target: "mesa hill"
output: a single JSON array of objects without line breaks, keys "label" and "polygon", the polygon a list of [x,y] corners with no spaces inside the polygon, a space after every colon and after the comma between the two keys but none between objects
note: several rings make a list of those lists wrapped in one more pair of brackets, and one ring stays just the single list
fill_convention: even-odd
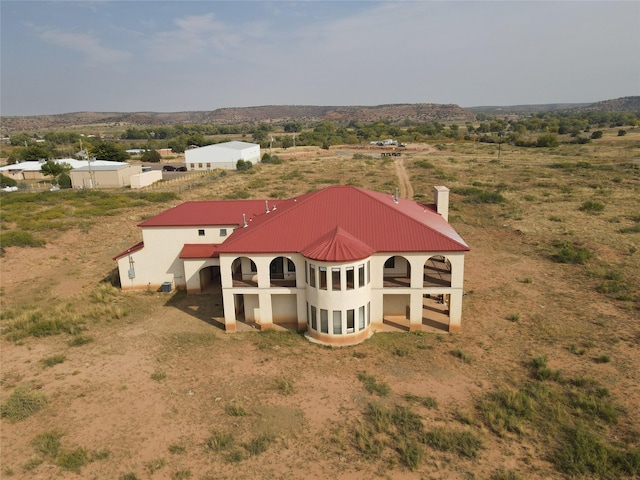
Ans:
[{"label": "mesa hill", "polygon": [[222,108],[211,111],[170,112],[80,112],[50,115],[3,117],[3,130],[9,131],[46,129],[85,125],[112,124],[152,125],[199,124],[247,124],[264,122],[275,123],[296,120],[307,122],[314,122],[326,120],[345,122],[355,120],[365,122],[388,120],[395,123],[407,120],[420,122],[433,121],[474,121],[475,114],[456,105],[428,104],[391,104],[375,106],[312,106],[278,105],[230,108]]}]

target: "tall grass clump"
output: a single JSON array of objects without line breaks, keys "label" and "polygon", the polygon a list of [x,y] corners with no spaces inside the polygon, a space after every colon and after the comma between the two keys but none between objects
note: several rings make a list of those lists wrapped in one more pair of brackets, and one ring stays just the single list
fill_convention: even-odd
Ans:
[{"label": "tall grass clump", "polygon": [[475,458],[479,449],[482,448],[482,441],[477,435],[470,431],[466,430],[449,430],[440,427],[429,431],[424,434],[423,439],[424,443],[435,449],[447,452],[452,452],[457,454],[462,457]]},{"label": "tall grass clump", "polygon": [[505,197],[498,192],[489,191],[474,187],[465,187],[463,188],[455,188],[454,192],[465,197],[463,201],[470,204],[498,204],[505,203],[506,201]]},{"label": "tall grass clump", "polygon": [[47,405],[47,400],[46,395],[42,392],[33,390],[25,386],[17,387],[0,407],[0,417],[5,418],[10,422],[13,423],[23,420],[36,413]]},{"label": "tall grass clump", "polygon": [[388,384],[384,382],[378,382],[374,376],[365,372],[358,372],[358,379],[364,384],[365,388],[369,393],[376,394],[380,396],[387,396],[390,392],[390,388]]},{"label": "tall grass clump", "polygon": [[234,445],[234,438],[232,434],[218,431],[214,431],[210,437],[205,440],[205,445],[207,448],[216,452],[219,452],[230,447]]},{"label": "tall grass clump", "polygon": [[64,333],[75,335],[84,330],[84,319],[70,304],[66,304],[47,309],[35,308],[30,308],[22,310],[11,310],[3,313],[2,318],[8,320],[2,331],[10,341],[17,341],[30,336],[39,338]]}]

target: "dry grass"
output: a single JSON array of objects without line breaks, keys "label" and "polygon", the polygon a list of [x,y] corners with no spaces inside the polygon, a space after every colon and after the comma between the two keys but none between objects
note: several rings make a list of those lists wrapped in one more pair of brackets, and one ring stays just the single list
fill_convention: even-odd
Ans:
[{"label": "dry grass", "polygon": [[[633,167],[629,160],[640,155],[640,131],[630,130],[627,136],[584,145],[563,145],[555,149],[519,149],[505,144],[498,162],[495,146],[452,143],[437,151],[414,151],[402,155],[417,199],[430,204],[433,184],[445,184],[452,189],[450,221],[472,248],[466,262],[463,334],[378,334],[356,348],[330,350],[310,343],[294,331],[250,332],[225,335],[214,325],[217,312],[213,296],[124,294],[98,282],[112,269],[111,232],[127,228],[134,233],[127,241],[138,241],[135,222],[168,206],[120,209],[123,218],[112,217],[102,234],[93,227],[87,233],[99,246],[92,255],[96,271],[84,292],[63,301],[41,289],[47,278],[18,285],[30,293],[18,298],[7,284],[3,298],[3,381],[0,387],[4,418],[16,391],[38,394],[38,414],[4,425],[3,469],[44,475],[49,467],[28,442],[43,431],[65,431],[65,440],[85,435],[95,419],[114,421],[111,441],[120,446],[95,472],[90,449],[60,447],[54,458],[90,477],[120,478],[127,471],[136,479],[161,470],[166,478],[344,477],[362,478],[415,476],[442,478],[542,479],[569,476],[603,478],[637,477],[640,423],[634,413],[639,392],[640,300],[640,264],[637,201],[640,196],[640,166]],[[210,176],[203,185],[180,191],[180,201],[248,194],[253,198],[286,198],[331,184],[354,184],[391,194],[396,186],[393,165],[370,151],[333,148],[328,152],[308,148],[273,152],[284,159],[281,164],[258,165],[248,173]],[[592,256],[574,264],[554,262],[560,244],[589,250]],[[135,451],[143,440],[146,454],[137,465],[126,464],[128,451]],[[37,360],[65,353],[63,363],[44,370]],[[35,414],[28,398],[17,405]],[[605,207],[594,216],[587,211],[599,203]],[[90,417],[78,415],[85,408],[93,408]],[[40,263],[55,263],[49,252]],[[59,265],[69,263],[59,251]],[[27,388],[37,381],[41,390]]]}]

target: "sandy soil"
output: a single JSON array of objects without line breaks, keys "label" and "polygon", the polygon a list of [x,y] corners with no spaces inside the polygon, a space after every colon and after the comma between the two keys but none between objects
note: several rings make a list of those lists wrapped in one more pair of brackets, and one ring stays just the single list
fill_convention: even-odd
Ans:
[{"label": "sandy soil", "polygon": [[[524,254],[531,249],[530,239],[499,225],[490,228],[461,224],[455,226],[472,248],[466,263],[463,333],[396,337],[380,334],[356,348],[328,349],[301,340],[282,344],[261,341],[261,334],[251,332],[228,335],[213,324],[220,313],[220,299],[214,296],[122,294],[120,299],[132,313],[123,319],[90,323],[87,332],[95,341],[80,347],[69,347],[67,335],[38,339],[28,338],[20,345],[1,340],[1,400],[5,399],[17,385],[33,385],[47,394],[50,404],[39,413],[14,425],[3,420],[0,433],[2,479],[11,471],[14,479],[79,478],[115,479],[133,471],[138,478],[283,479],[372,479],[452,479],[487,478],[500,467],[514,469],[531,479],[562,478],[542,455],[543,446],[483,434],[484,450],[473,460],[431,451],[422,466],[414,473],[383,460],[367,460],[357,454],[349,431],[369,401],[377,399],[364,389],[356,374],[365,370],[391,386],[391,401],[400,402],[405,393],[436,398],[438,409],[417,408],[427,426],[450,424],[460,413],[473,412],[474,401],[497,386],[520,382],[527,373],[523,365],[534,355],[549,354],[551,367],[600,378],[629,412],[637,412],[640,389],[639,353],[634,338],[637,319],[605,299],[571,287],[572,269]],[[47,298],[82,300],[115,266],[110,257],[139,240],[138,213],[106,218],[86,235],[74,231],[57,234],[41,249],[8,248],[2,262],[3,309],[26,304],[43,304]],[[109,458],[89,463],[77,475],[46,461],[27,471],[24,466],[36,455],[31,442],[37,434],[54,430],[63,432],[62,447],[109,451]],[[215,431],[232,432],[238,445],[265,431],[275,435],[267,453],[235,463],[205,447],[205,440]],[[568,344],[595,340],[587,358],[570,354]],[[399,160],[396,165],[403,197],[412,197],[410,181]],[[39,360],[55,354],[67,355],[63,363],[47,369]],[[450,354],[456,346],[475,358],[469,366]],[[295,385],[295,392],[284,396],[276,386],[283,377]],[[249,415],[230,417],[225,408],[240,403]],[[601,352],[609,353],[616,361],[598,365],[590,359]],[[523,312],[519,323],[504,320],[510,312]],[[609,333],[592,321],[606,316]],[[393,347],[408,348],[406,356],[393,355]],[[625,420],[639,427],[637,414]],[[165,379],[153,380],[152,374],[165,374]]]}]

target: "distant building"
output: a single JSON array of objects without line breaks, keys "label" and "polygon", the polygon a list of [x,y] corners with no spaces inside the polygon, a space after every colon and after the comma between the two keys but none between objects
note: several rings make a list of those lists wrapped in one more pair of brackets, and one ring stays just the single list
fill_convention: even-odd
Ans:
[{"label": "distant building", "polygon": [[90,167],[86,165],[79,168],[75,168],[69,172],[73,188],[108,188],[127,187],[131,185],[131,176],[141,174],[142,170],[141,165],[132,165],[122,162],[92,161]]},{"label": "distant building", "polygon": [[246,142],[236,141],[233,141],[191,149],[185,151],[185,162],[188,171],[208,170],[219,169],[235,170],[238,160],[248,161],[254,164],[260,162],[260,145]]}]

